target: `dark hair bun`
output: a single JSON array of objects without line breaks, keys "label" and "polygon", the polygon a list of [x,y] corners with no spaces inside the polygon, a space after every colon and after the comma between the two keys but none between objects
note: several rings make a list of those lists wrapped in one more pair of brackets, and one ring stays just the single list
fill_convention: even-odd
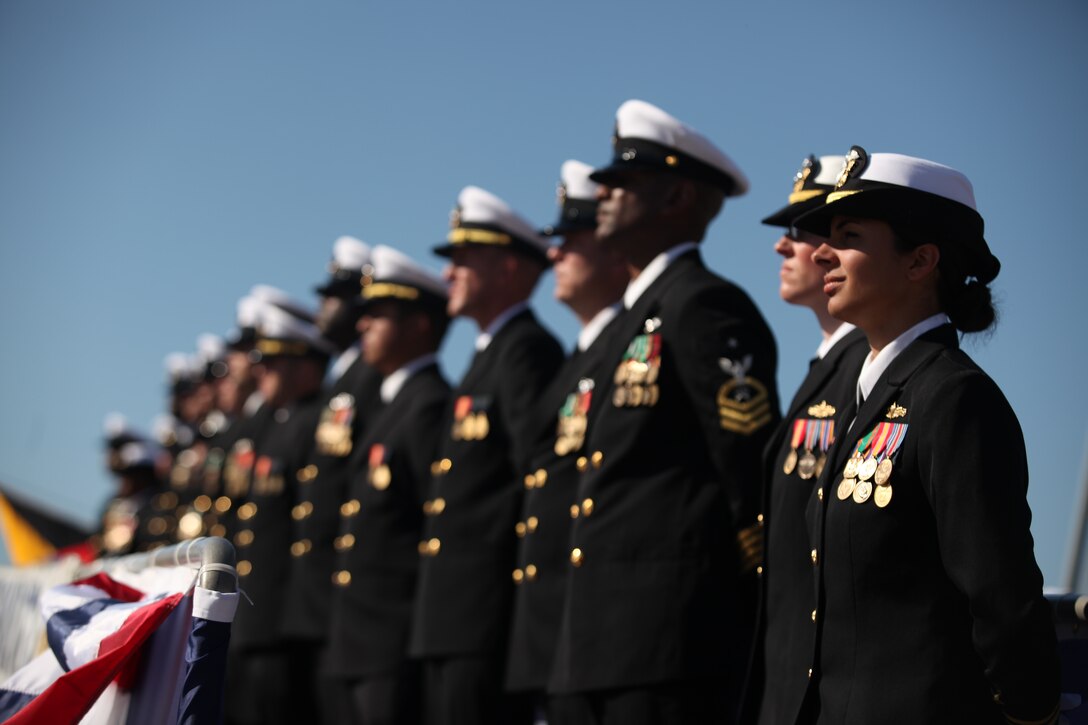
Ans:
[{"label": "dark hair bun", "polygon": [[965,283],[950,281],[941,285],[942,307],[957,330],[967,333],[985,331],[995,325],[997,316],[989,287],[978,279],[969,278]]}]

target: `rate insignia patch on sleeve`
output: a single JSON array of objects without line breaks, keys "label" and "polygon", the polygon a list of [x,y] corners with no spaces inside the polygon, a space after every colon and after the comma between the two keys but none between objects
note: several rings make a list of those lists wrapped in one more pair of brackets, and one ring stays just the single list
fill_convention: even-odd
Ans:
[{"label": "rate insignia patch on sleeve", "polygon": [[719,359],[720,368],[729,375],[729,379],[719,388],[716,399],[721,427],[726,430],[746,436],[767,424],[773,419],[770,403],[765,386],[757,380],[746,374],[751,366],[750,354],[737,362],[724,357]]}]

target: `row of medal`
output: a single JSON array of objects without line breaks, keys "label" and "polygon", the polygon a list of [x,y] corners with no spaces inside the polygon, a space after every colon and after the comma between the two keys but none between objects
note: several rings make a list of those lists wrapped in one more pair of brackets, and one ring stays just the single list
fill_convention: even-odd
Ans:
[{"label": "row of medal", "polygon": [[893,457],[904,440],[908,425],[904,423],[881,422],[858,442],[854,453],[844,466],[843,477],[837,488],[837,497],[843,501],[852,498],[855,503],[862,504],[872,498],[877,507],[884,508],[891,502],[893,493],[890,479],[893,469]]},{"label": "row of medal", "polygon": [[[791,442],[791,449],[787,456],[783,466],[783,473],[790,475],[796,470],[799,477],[805,481],[820,475],[826,462],[826,454],[834,438],[834,420],[798,419],[794,421]],[[803,443],[803,453],[798,453]]]},{"label": "row of medal", "polygon": [[564,456],[582,447],[586,435],[588,420],[588,414],[592,401],[592,393],[595,386],[594,380],[590,378],[581,378],[578,384],[577,390],[569,394],[558,413],[557,432],[554,448],[556,455]]},{"label": "row of medal", "polygon": [[451,434],[453,440],[462,440],[471,441],[484,439],[489,435],[490,425],[483,400],[475,399],[471,396],[461,396],[455,401],[454,410],[454,421],[452,425]]},{"label": "row of medal", "polygon": [[643,334],[638,335],[631,340],[614,374],[613,405],[617,407],[652,407],[657,403],[660,396],[660,390],[656,382],[660,372],[662,348],[662,336],[655,331],[661,327],[661,319],[653,318],[645,321]]},{"label": "row of medal", "polygon": [[320,453],[331,456],[344,457],[351,453],[353,442],[353,430],[352,426],[355,415],[355,401],[352,395],[346,392],[338,394],[331,399],[322,413],[321,419],[315,433],[315,441]]}]

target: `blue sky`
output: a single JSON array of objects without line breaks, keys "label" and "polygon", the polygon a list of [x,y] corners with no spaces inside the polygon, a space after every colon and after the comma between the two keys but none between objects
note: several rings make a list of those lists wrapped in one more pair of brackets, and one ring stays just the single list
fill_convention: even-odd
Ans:
[{"label": "blue sky", "polygon": [[[1088,6],[1079,0],[879,3],[869,2],[504,2],[412,3],[251,1],[176,3],[4,0],[0,10],[0,480],[89,524],[112,487],[101,462],[101,419],[115,409],[145,429],[164,404],[163,358],[173,350],[191,351],[200,332],[224,333],[231,326],[235,301],[255,283],[272,283],[308,300],[339,234],[399,247],[439,270],[429,247],[442,239],[459,189],[473,183],[496,193],[538,224],[552,221],[558,167],[567,158],[604,163],[616,107],[628,98],[648,99],[705,132],[733,157],[752,180],[752,192],[727,204],[703,246],[710,266],[750,290],[777,335],[780,349],[779,387],[791,396],[817,343],[813,317],[777,299],[776,233],[758,220],[782,204],[802,156],[845,152],[851,145],[923,156],[956,167],[972,178],[991,246],[1004,264],[995,286],[1003,316],[995,334],[966,348],[1001,385],[1020,417],[1029,451],[1037,555],[1048,584],[1059,584],[1088,432],[1086,245],[1079,224],[1088,185],[1088,44]],[[458,322],[442,355],[446,372],[456,379],[467,363],[473,330]],[[541,314],[564,341],[574,340],[574,318],[550,300],[550,277],[535,296]]]}]

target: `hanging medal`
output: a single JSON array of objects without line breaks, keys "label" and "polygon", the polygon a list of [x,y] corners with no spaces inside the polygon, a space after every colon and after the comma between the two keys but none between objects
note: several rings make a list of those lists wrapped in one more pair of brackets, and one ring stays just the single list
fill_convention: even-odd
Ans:
[{"label": "hanging medal", "polygon": [[812,478],[815,473],[816,463],[816,457],[813,450],[817,444],[819,429],[819,421],[811,420],[806,421],[805,441],[804,445],[805,451],[801,456],[798,466],[798,474],[802,480],[808,480]]},{"label": "hanging medal", "polygon": [[454,409],[454,420],[451,432],[452,440],[464,440],[469,441],[485,439],[490,431],[489,422],[486,410],[485,399],[464,395],[456,399]]},{"label": "hanging medal", "polygon": [[793,472],[797,465],[798,461],[798,450],[805,432],[807,422],[803,419],[796,419],[793,423],[791,437],[791,450],[787,455],[783,467],[783,473],[789,475]]},{"label": "hanging medal", "polygon": [[858,477],[862,480],[870,480],[875,473],[878,465],[877,457],[883,449],[890,431],[890,424],[883,422],[877,425],[874,429],[872,448],[864,459],[858,466]]},{"label": "hanging medal", "polygon": [[369,482],[373,488],[379,491],[383,491],[388,488],[391,482],[391,472],[388,462],[387,450],[383,444],[373,444],[369,452],[368,461],[369,467],[368,478]]},{"label": "hanging medal", "polygon": [[249,476],[256,458],[251,439],[241,439],[234,444],[231,454],[226,464],[224,475],[226,486],[226,495],[231,498],[235,498],[243,496],[247,493],[250,481]]},{"label": "hanging medal", "polygon": [[874,480],[878,485],[874,497],[874,501],[878,507],[883,508],[890,503],[892,496],[892,487],[889,482],[893,467],[892,459],[904,440],[908,424],[889,424],[892,430],[876,472]]},{"label": "hanging medal", "polygon": [[872,431],[859,440],[853,454],[844,466],[843,477],[837,489],[837,495],[840,500],[845,500],[851,497],[854,493],[858,483],[857,479],[859,466],[873,436],[874,431]]},{"label": "hanging medal", "polygon": [[879,423],[871,433],[872,439],[872,445],[870,450],[858,467],[858,483],[853,495],[853,499],[857,504],[865,503],[873,493],[873,483],[871,479],[875,473],[878,465],[877,456],[884,446],[890,431],[890,425],[886,423]]},{"label": "hanging medal", "polygon": [[834,420],[825,420],[820,421],[819,442],[820,455],[817,459],[815,473],[816,477],[821,476],[827,459],[827,453],[831,445],[834,441]]}]

